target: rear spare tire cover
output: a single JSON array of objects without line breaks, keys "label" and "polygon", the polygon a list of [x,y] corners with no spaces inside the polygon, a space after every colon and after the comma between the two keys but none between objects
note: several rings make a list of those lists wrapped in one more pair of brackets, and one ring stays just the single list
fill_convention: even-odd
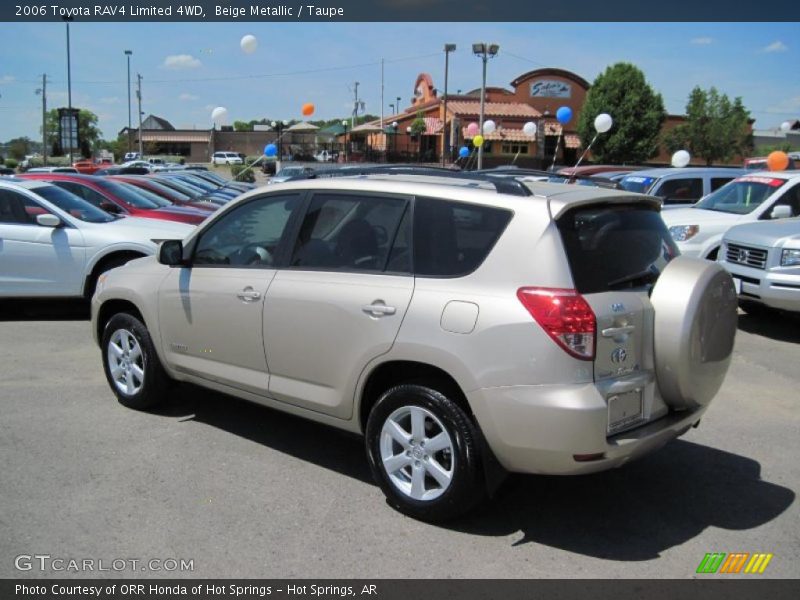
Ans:
[{"label": "rear spare tire cover", "polygon": [[654,353],[657,382],[664,401],[674,409],[692,409],[707,405],[719,390],[730,365],[737,325],[737,298],[731,276],[718,264],[707,260],[684,257],[677,257],[669,263],[659,278],[651,295],[655,313],[654,334]]}]

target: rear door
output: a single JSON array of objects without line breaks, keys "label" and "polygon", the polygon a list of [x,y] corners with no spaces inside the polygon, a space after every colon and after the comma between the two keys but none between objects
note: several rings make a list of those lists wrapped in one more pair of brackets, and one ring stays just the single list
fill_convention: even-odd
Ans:
[{"label": "rear door", "polygon": [[606,396],[609,406],[608,434],[612,435],[661,416],[667,412],[667,406],[655,396],[654,343],[653,334],[654,312],[648,293],[661,272],[678,252],[658,212],[642,205],[597,205],[576,208],[565,213],[557,222],[570,265],[576,290],[586,299],[595,314],[597,323],[594,371],[595,381]]},{"label": "rear door", "polygon": [[278,400],[344,419],[351,417],[353,404],[352,389],[359,375],[370,360],[389,351],[397,335],[414,289],[414,280],[410,273],[409,231],[410,223],[410,199],[402,196],[349,193],[316,192],[311,198],[309,206],[298,232],[287,267],[277,273],[268,291],[264,315],[264,341],[271,374],[269,392]]}]

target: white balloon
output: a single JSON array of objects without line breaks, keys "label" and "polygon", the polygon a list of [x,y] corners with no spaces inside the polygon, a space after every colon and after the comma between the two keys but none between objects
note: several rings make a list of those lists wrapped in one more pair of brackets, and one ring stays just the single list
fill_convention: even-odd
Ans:
[{"label": "white balloon", "polygon": [[598,114],[594,121],[594,127],[598,133],[605,133],[610,130],[613,124],[613,119],[608,113],[602,113]]},{"label": "white balloon", "polygon": [[257,49],[258,43],[257,38],[251,34],[247,34],[241,38],[240,45],[243,52],[247,54],[252,54]]},{"label": "white balloon", "polygon": [[780,126],[780,130],[783,132],[787,132],[791,129],[792,125],[793,124],[789,121],[784,121]]},{"label": "white balloon", "polygon": [[671,160],[671,163],[673,167],[681,168],[685,167],[689,164],[691,157],[689,153],[685,150],[679,150],[674,153]]},{"label": "white balloon", "polygon": [[523,127],[523,131],[526,135],[531,136],[535,136],[537,131],[537,125],[533,122],[526,122]]},{"label": "white balloon", "polygon": [[228,110],[224,107],[219,106],[213,109],[211,115],[212,121],[216,124],[221,126],[227,124],[228,114]]},{"label": "white balloon", "polygon": [[493,133],[496,129],[496,125],[494,121],[492,120],[488,120],[484,122],[483,127],[483,134],[486,135]]}]

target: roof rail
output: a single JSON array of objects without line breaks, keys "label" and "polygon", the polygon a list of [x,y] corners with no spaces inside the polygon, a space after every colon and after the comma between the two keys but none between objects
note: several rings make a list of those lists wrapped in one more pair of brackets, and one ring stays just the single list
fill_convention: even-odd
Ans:
[{"label": "roof rail", "polygon": [[359,167],[355,166],[322,170],[316,172],[316,178],[333,177],[343,177],[365,175],[409,175],[426,177],[446,178],[485,182],[493,185],[498,193],[520,196],[529,196],[533,194],[522,182],[510,177],[489,176],[485,173],[477,171],[461,171],[447,168],[407,165],[378,165]]}]

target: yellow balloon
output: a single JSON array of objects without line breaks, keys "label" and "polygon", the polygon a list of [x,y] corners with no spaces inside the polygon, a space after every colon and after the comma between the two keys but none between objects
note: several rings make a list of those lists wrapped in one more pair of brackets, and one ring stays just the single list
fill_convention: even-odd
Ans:
[{"label": "yellow balloon", "polygon": [[481,147],[484,141],[484,139],[482,135],[475,135],[477,136],[473,137],[472,142],[475,147]]}]

